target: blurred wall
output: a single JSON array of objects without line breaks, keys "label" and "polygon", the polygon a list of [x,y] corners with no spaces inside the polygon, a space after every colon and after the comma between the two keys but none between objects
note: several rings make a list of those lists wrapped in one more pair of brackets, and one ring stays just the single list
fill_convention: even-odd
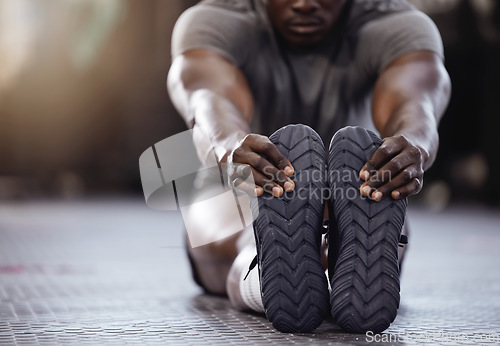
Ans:
[{"label": "blurred wall", "polygon": [[[0,0],[0,130],[0,198],[27,198],[41,196],[77,196],[95,193],[141,191],[137,158],[150,145],[186,128],[168,98],[165,82],[170,63],[170,37],[175,20],[183,10],[197,2],[191,0]],[[500,138],[496,133],[500,120],[500,73],[499,6],[497,0],[409,0],[434,19],[442,34],[445,45],[446,63],[453,82],[452,101],[440,128],[441,150],[436,164],[426,176],[427,200],[440,200],[443,206],[451,200],[478,200],[499,203],[500,189],[495,179],[500,176],[499,158]]]},{"label": "blurred wall", "polygon": [[[170,61],[170,37],[173,24],[180,13],[195,1],[166,0],[0,0],[2,19],[11,18],[10,22],[1,20],[0,53],[2,66],[8,66],[9,73],[0,74],[0,139],[1,143],[0,188],[4,196],[14,194],[57,194],[65,189],[70,193],[114,190],[138,186],[138,156],[151,144],[183,129],[184,125],[176,115],[166,93],[165,83]],[[16,185],[28,186],[31,192],[17,191]]]},{"label": "blurred wall", "polygon": [[500,23],[500,5],[498,0],[411,0],[412,3],[425,12],[434,20],[441,32],[445,47],[446,67],[451,77],[453,90],[450,104],[440,126],[440,149],[435,165],[426,175],[427,188],[436,186],[435,192],[429,196],[429,201],[441,198],[438,193],[447,193],[453,201],[468,200],[483,201],[492,204],[500,204],[500,187],[497,181],[500,176],[500,136],[496,133],[500,126]]}]

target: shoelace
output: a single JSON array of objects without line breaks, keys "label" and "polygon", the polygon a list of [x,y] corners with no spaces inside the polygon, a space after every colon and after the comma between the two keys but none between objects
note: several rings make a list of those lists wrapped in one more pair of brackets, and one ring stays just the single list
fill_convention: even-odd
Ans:
[{"label": "shoelace", "polygon": [[[324,234],[325,243],[328,247],[328,238],[330,229],[329,226],[329,222],[328,220],[324,220],[322,226],[323,230],[322,234]],[[257,255],[256,255],[250,264],[248,271],[243,280],[247,280],[246,279],[251,271],[255,268],[258,262],[258,258]],[[398,247],[403,247],[408,244],[408,238],[407,236],[402,234],[400,237]]]},{"label": "shoelace", "polygon": [[403,247],[408,244],[408,237],[405,235],[401,234],[400,237],[399,243],[399,247]]},{"label": "shoelace", "polygon": [[254,269],[257,264],[258,260],[257,254],[252,261],[249,267],[249,269],[243,280],[247,280],[246,279],[251,271]]}]

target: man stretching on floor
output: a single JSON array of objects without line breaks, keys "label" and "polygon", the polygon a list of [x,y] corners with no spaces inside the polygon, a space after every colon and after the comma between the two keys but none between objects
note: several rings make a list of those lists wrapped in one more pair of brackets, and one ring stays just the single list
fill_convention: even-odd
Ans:
[{"label": "man stretching on floor", "polygon": [[[188,249],[196,281],[208,292],[228,295],[235,308],[263,311],[277,329],[284,332],[308,332],[319,326],[330,311],[339,326],[350,332],[384,331],[394,319],[399,305],[399,243],[404,243],[406,198],[422,189],[424,171],[432,165],[438,149],[438,124],[450,98],[450,81],[443,65],[443,49],[439,33],[431,20],[403,0],[205,0],[185,12],[177,21],[172,40],[173,63],[168,78],[168,88],[172,100],[194,134],[195,146],[202,161],[206,162],[214,152],[219,163],[227,163],[232,182],[241,181],[243,170],[233,169],[236,163],[249,165],[253,174],[260,213],[253,226],[221,240],[226,222],[221,206],[214,206],[214,222],[201,224],[195,232],[208,241],[206,245]],[[328,242],[328,261],[321,249],[324,217],[329,220]],[[247,273],[249,265],[256,254],[258,267]],[[331,291],[323,270],[327,264]],[[197,218],[195,207],[190,217]]]}]

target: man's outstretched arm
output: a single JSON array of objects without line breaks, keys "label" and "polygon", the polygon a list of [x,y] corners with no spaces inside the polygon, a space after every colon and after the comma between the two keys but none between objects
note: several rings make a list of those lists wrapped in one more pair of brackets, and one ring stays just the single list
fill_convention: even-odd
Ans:
[{"label": "man's outstretched arm", "polygon": [[395,199],[401,199],[418,192],[422,189],[424,171],[429,168],[435,160],[439,144],[438,129],[439,122],[448,104],[451,91],[451,83],[442,61],[435,53],[424,51],[408,54],[398,59],[388,66],[377,80],[373,96],[372,111],[374,123],[384,140],[383,144],[373,155],[361,170],[360,177],[366,181],[361,187],[361,193],[378,201],[389,196]]},{"label": "man's outstretched arm", "polygon": [[[212,149],[220,162],[247,164],[251,167],[256,186],[256,192],[260,197],[265,191],[277,196],[283,195],[283,189],[290,192],[294,187],[293,183],[289,178],[293,173],[293,168],[290,163],[269,140],[267,137],[250,133],[250,124],[253,114],[254,101],[246,80],[242,72],[222,56],[214,52],[206,50],[191,50],[175,58],[169,72],[167,84],[171,99],[189,127],[193,128],[195,145],[201,160],[205,163],[212,159]],[[265,155],[268,159],[261,156]]]}]

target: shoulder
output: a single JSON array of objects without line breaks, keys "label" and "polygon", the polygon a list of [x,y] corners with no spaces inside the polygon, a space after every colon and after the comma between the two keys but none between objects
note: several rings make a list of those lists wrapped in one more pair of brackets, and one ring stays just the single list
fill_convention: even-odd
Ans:
[{"label": "shoulder", "polygon": [[229,11],[233,11],[243,13],[250,12],[254,8],[253,3],[254,0],[203,0],[196,6],[211,6],[220,8],[225,9]]},{"label": "shoulder", "polygon": [[232,25],[242,25],[240,26],[256,25],[256,17],[251,5],[251,0],[204,0],[183,12],[177,21],[177,25],[180,23],[187,22],[190,24],[195,24],[195,21],[209,24],[207,23],[220,24],[229,23]]},{"label": "shoulder", "polygon": [[353,0],[353,7],[350,15],[348,27],[349,33],[352,35],[366,34],[377,35],[382,34],[386,36],[394,35],[399,30],[416,30],[414,31],[429,30],[439,34],[433,21],[426,15],[404,0]]},{"label": "shoulder", "polygon": [[349,20],[348,34],[356,53],[357,61],[373,73],[378,73],[398,57],[416,51],[426,50],[433,51],[443,58],[443,47],[439,31],[430,18],[403,0],[353,0],[353,6]]},{"label": "shoulder", "polygon": [[222,54],[235,63],[241,64],[246,56],[252,42],[260,29],[261,23],[256,13],[251,6],[253,0],[205,0],[183,12],[183,13],[176,22],[172,36],[172,54],[174,57],[179,54],[191,49],[210,49]]},{"label": "shoulder", "polygon": [[348,25],[350,32],[356,32],[367,24],[375,22],[385,17],[396,14],[417,11],[414,7],[404,0],[352,0],[353,2]]}]

